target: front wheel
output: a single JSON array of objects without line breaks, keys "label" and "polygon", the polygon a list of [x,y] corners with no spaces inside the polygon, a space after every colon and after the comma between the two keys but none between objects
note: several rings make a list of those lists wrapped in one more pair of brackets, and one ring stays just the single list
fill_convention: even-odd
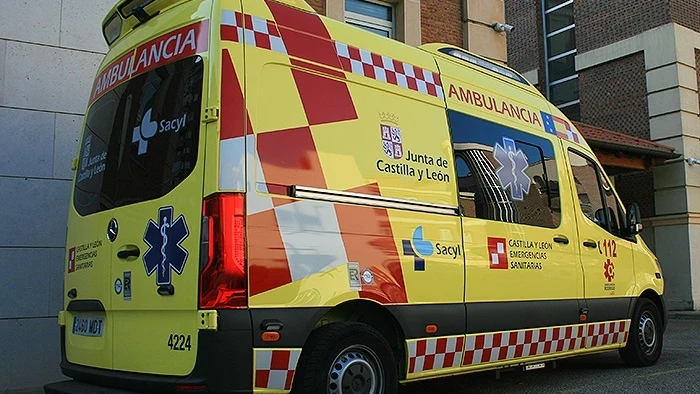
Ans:
[{"label": "front wheel", "polygon": [[662,351],[663,339],[663,324],[660,313],[657,307],[651,300],[644,298],[640,298],[635,307],[632,319],[632,325],[626,347],[621,349],[620,353],[625,363],[630,366],[650,366],[655,364],[658,360]]},{"label": "front wheel", "polygon": [[303,351],[294,381],[293,393],[314,394],[395,394],[398,388],[398,379],[396,363],[388,343],[378,331],[364,324],[343,322],[328,324],[314,331]]}]

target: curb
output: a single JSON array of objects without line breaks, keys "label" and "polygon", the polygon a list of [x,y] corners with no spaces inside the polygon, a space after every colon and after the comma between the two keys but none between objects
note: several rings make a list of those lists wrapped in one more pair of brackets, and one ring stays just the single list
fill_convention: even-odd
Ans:
[{"label": "curb", "polygon": [[668,315],[670,319],[689,320],[700,320],[700,311],[670,311],[669,310]]}]

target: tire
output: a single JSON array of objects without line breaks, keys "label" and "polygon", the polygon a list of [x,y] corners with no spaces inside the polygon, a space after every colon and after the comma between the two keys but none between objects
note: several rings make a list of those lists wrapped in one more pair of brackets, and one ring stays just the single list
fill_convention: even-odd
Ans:
[{"label": "tire", "polygon": [[375,329],[365,324],[344,322],[324,325],[313,332],[303,349],[294,380],[292,392],[296,394],[395,394],[398,389],[398,377],[396,364],[390,347],[385,338]]},{"label": "tire", "polygon": [[629,366],[635,367],[650,366],[656,364],[661,354],[663,343],[663,324],[660,313],[657,307],[651,300],[644,298],[639,298],[633,312],[632,325],[626,346],[620,350],[620,354],[624,362]]}]

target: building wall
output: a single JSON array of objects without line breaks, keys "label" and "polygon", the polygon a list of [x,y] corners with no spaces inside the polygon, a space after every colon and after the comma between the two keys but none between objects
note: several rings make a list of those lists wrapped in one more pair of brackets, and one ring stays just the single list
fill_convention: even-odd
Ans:
[{"label": "building wall", "polygon": [[[650,139],[649,120],[644,58],[643,51],[609,62],[599,66],[584,70],[579,73],[581,112],[583,122],[645,139]],[[651,217],[655,215],[653,174],[650,170],[631,174],[616,176],[615,183],[617,192],[625,205],[634,202],[639,205],[643,217]]]},{"label": "building wall", "polygon": [[[397,39],[410,45],[417,46],[426,43],[445,43],[466,49],[483,56],[499,62],[507,62],[506,34],[495,32],[490,25],[497,22],[505,22],[505,9],[504,0],[481,0],[477,1],[449,0],[385,0],[385,2],[394,4],[396,15],[396,23]],[[337,20],[344,20],[344,0],[308,0],[309,4],[319,13]]]},{"label": "building wall", "polygon": [[[642,172],[616,177],[616,187],[624,202],[638,202],[647,225],[644,238],[652,242],[651,246],[657,253],[667,280],[667,299],[672,309],[700,309],[700,247],[691,241],[700,227],[700,165],[689,166],[683,159],[687,157],[700,158],[700,20],[700,0],[574,0],[574,13],[576,28],[576,65],[580,83],[581,117],[584,122],[656,141],[674,147],[683,157],[654,168],[653,172]],[[538,70],[541,82],[544,78],[543,56],[530,50],[537,40],[542,41],[541,20],[534,22],[541,10],[541,0],[506,0],[506,19],[517,28],[509,37],[509,64],[519,71],[531,75],[533,67]]]},{"label": "building wall", "polygon": [[307,3],[315,9],[319,14],[326,15],[326,10],[325,3],[326,5],[326,0],[307,0]]},{"label": "building wall", "polygon": [[670,0],[670,13],[672,21],[680,25],[688,28],[692,30],[700,32],[700,1],[696,0]]},{"label": "building wall", "polygon": [[[574,15],[576,26],[576,43],[579,53],[602,47],[617,41],[634,36],[643,32],[671,22],[669,0],[618,0],[612,1],[590,0],[576,0],[574,4]],[[684,5],[697,0],[683,0]]]},{"label": "building wall", "polygon": [[[576,62],[579,75],[594,75],[602,69],[618,67],[632,57],[642,58],[644,62],[643,70],[637,70],[645,79],[649,138],[675,148],[682,158],[668,161],[665,165],[655,167],[653,173],[654,197],[654,215],[647,220],[648,226],[645,231],[654,233],[646,238],[656,242],[652,247],[656,252],[663,269],[666,280],[666,300],[671,309],[700,309],[700,247],[693,240],[700,227],[700,167],[688,165],[683,158],[700,156],[700,112],[697,51],[700,47],[700,33],[675,23],[668,23],[641,33],[577,55]],[[648,180],[632,179],[627,188],[642,190],[648,184]],[[610,91],[615,99],[624,100],[629,91]],[[594,89],[607,89],[604,85]]]},{"label": "building wall", "polygon": [[105,51],[100,24],[114,0],[2,0],[0,4],[0,145],[4,148],[0,160],[0,214],[0,272],[0,335],[0,392],[42,385],[49,381],[63,378],[59,370],[60,346],[56,316],[62,305],[62,283],[67,210],[72,175],[71,160],[76,154],[78,140],[92,79]]},{"label": "building wall", "polygon": [[423,43],[445,43],[461,47],[463,46],[463,36],[461,16],[461,0],[421,0],[422,39]]},{"label": "building wall", "polygon": [[644,56],[641,51],[632,55],[609,62],[593,68],[587,69],[579,73],[582,122],[617,131],[637,137],[649,139],[650,135],[648,118]]},{"label": "building wall", "polygon": [[508,65],[513,68],[524,73],[536,70],[537,74],[537,80],[530,80],[533,84],[544,80],[544,74],[539,71],[544,69],[544,42],[542,36],[542,21],[541,0],[521,0],[519,1],[505,1],[505,19],[507,23],[517,27],[512,32],[508,34],[507,46],[508,56]]},{"label": "building wall", "polygon": [[[696,49],[695,52],[696,76],[697,82],[698,87],[700,87],[700,49]],[[699,103],[699,111],[700,109],[700,88],[698,89]]]}]

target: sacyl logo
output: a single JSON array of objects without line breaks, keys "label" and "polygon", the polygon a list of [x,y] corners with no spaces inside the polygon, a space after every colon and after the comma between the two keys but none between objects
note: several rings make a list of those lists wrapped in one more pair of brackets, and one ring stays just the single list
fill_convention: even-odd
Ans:
[{"label": "sacyl logo", "polygon": [[403,240],[403,254],[407,256],[414,256],[414,271],[425,271],[425,258],[431,256],[435,253],[435,255],[443,257],[449,256],[454,260],[461,256],[461,244],[448,245],[439,243],[433,243],[424,239],[423,230],[423,226],[418,226],[414,231],[411,240]]},{"label": "sacyl logo", "polygon": [[414,256],[414,271],[425,271],[425,257],[431,256],[433,253],[433,244],[429,241],[423,239],[423,226],[419,226],[414,230],[412,240],[403,240],[403,254],[409,256]]},{"label": "sacyl logo", "polygon": [[172,131],[176,133],[180,131],[185,126],[187,118],[187,114],[185,114],[181,117],[169,120],[161,120],[160,122],[151,120],[152,113],[152,109],[148,109],[142,118],[141,125],[134,128],[132,139],[132,143],[138,143],[138,154],[141,155],[147,152],[148,148],[148,140],[154,137],[156,134],[166,132]]}]

